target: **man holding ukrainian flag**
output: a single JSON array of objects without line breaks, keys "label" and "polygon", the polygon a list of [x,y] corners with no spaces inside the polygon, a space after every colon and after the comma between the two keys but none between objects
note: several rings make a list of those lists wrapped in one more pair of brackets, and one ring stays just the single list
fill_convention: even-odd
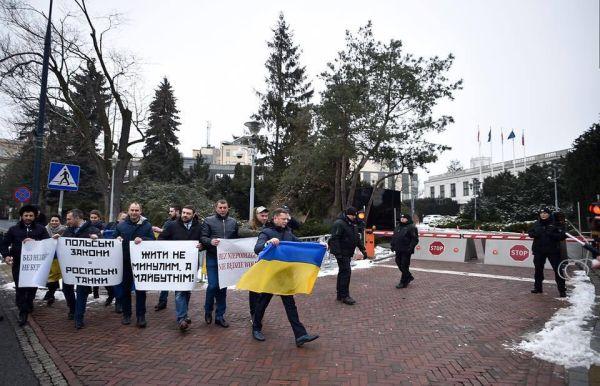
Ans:
[{"label": "man holding ukrainian flag", "polygon": [[318,338],[318,335],[310,335],[300,321],[293,294],[300,293],[311,293],[319,271],[326,248],[323,244],[315,243],[297,243],[299,240],[288,227],[289,215],[285,209],[279,208],[273,211],[272,222],[268,222],[259,235],[255,249],[255,253],[259,254],[259,261],[245,273],[237,284],[237,289],[246,289],[259,293],[253,320],[253,338],[259,341],[265,340],[262,330],[262,320],[267,307],[273,295],[280,295],[289,321],[294,333],[296,345],[299,347]]}]

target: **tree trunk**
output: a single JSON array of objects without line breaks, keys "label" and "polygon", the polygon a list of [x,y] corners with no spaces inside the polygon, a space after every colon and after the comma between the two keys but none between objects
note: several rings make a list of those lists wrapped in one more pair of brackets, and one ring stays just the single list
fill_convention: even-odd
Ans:
[{"label": "tree trunk", "polygon": [[332,205],[329,209],[329,216],[332,220],[337,215],[341,206],[341,202],[342,200],[340,190],[341,192],[341,165],[338,160],[335,164],[335,171],[334,194],[334,201]]},{"label": "tree trunk", "polygon": [[121,195],[124,190],[124,184],[123,182],[125,174],[132,156],[128,152],[129,140],[132,121],[132,112],[128,109],[122,110],[122,119],[121,134],[119,139],[118,152],[118,160],[115,167],[114,190],[113,212],[115,215],[121,210]]},{"label": "tree trunk", "polygon": [[364,156],[354,170],[353,172],[351,184],[350,188],[346,202],[346,207],[352,206],[354,201],[355,193],[359,178],[360,174],[360,172],[368,160],[368,157]]}]

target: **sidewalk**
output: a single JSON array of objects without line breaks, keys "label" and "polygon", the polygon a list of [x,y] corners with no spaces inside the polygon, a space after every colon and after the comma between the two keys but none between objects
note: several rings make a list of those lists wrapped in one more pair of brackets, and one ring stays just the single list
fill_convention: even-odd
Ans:
[{"label": "sidewalk", "polygon": [[86,315],[86,327],[78,332],[66,317],[66,306],[63,300],[48,308],[38,301],[31,326],[65,378],[71,383],[94,384],[329,384],[504,384],[566,385],[566,368],[508,349],[527,333],[539,330],[557,309],[569,303],[556,299],[556,286],[548,284],[543,295],[529,294],[533,283],[527,281],[438,273],[430,270],[446,270],[532,278],[532,269],[487,266],[469,263],[460,264],[413,261],[415,280],[408,289],[395,289],[400,274],[390,259],[372,268],[353,270],[351,293],[358,303],[354,306],[347,306],[335,301],[335,276],[319,277],[312,296],[296,296],[300,317],[310,333],[319,333],[321,338],[299,349],[295,347],[292,333],[280,301],[274,296],[265,316],[263,331],[268,341],[258,342],[251,338],[247,291],[229,291],[227,317],[232,326],[228,329],[203,323],[204,290],[193,291],[191,303],[192,327],[187,333],[178,332],[174,319],[174,295],[170,293],[168,309],[157,313],[153,309],[158,293],[148,295],[148,329],[120,325],[120,316],[98,302],[91,304]]}]

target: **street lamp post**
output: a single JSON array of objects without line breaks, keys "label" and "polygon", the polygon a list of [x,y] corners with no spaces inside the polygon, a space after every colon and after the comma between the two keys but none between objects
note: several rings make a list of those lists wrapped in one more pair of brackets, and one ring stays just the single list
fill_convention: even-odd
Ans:
[{"label": "street lamp post", "polygon": [[557,170],[554,166],[553,170],[553,174],[554,190],[555,209],[555,210],[559,210],[558,201],[557,179]]},{"label": "street lamp post", "polygon": [[414,217],[415,211],[414,187],[413,177],[414,173],[414,167],[411,163],[408,167],[409,175],[409,187],[410,191],[409,192],[410,196],[411,212],[411,218]]},{"label": "street lamp post", "polygon": [[109,218],[109,222],[115,221],[114,220],[114,190],[115,174],[115,170],[118,160],[117,158],[113,156],[111,160],[112,169],[111,178],[111,190],[110,199]]},{"label": "street lamp post", "polygon": [[256,146],[255,142],[256,136],[260,130],[262,126],[261,122],[253,121],[249,121],[244,123],[250,132],[251,136],[250,142],[251,168],[250,195],[249,200],[249,221],[252,222],[254,215],[254,204],[255,188],[254,184],[255,164]]},{"label": "street lamp post", "polygon": [[477,202],[478,188],[479,182],[477,179],[473,179],[473,182],[469,184],[472,190],[474,198],[474,221],[476,224],[477,220]]}]

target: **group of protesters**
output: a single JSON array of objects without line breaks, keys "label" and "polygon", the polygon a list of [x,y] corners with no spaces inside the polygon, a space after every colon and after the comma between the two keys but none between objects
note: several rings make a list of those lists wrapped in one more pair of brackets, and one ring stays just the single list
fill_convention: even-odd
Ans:
[{"label": "group of protesters", "polygon": [[[237,220],[229,216],[229,206],[227,200],[218,200],[215,204],[215,213],[201,221],[192,205],[183,206],[171,205],[169,209],[169,217],[162,227],[153,227],[142,214],[142,206],[136,202],[129,204],[127,211],[119,214],[116,222],[104,224],[98,211],[91,211],[88,220],[80,209],[70,209],[66,215],[66,225],[62,225],[60,215],[52,215],[45,226],[40,223],[40,214],[36,206],[26,205],[19,210],[20,221],[10,228],[0,244],[0,252],[5,262],[12,265],[12,273],[16,290],[16,304],[18,308],[18,322],[21,327],[27,324],[29,315],[33,310],[37,287],[19,286],[20,263],[22,244],[30,241],[64,237],[97,239],[102,238],[113,238],[121,241],[123,250],[123,273],[121,285],[106,287],[108,297],[104,306],[110,306],[115,300],[115,311],[121,314],[121,323],[129,326],[132,322],[133,309],[131,294],[135,290],[135,325],[140,328],[146,328],[146,292],[135,288],[130,251],[130,242],[138,244],[145,240],[188,240],[197,241],[197,249],[206,251],[206,269],[208,281],[204,306],[204,320],[206,324],[213,324],[228,329],[229,323],[225,320],[227,288],[220,288],[218,271],[217,248],[221,239],[257,236],[257,243],[254,250],[257,254],[269,244],[278,245],[280,241],[299,241],[289,226],[289,222],[299,225],[291,218],[288,208],[276,208],[269,219],[269,210],[262,206],[255,209],[254,220],[246,226],[239,227]],[[68,308],[68,319],[74,320],[76,329],[84,328],[87,299],[92,292],[96,296],[98,290],[91,286],[67,284],[63,282],[62,289]],[[249,292],[249,305],[252,322],[252,336],[259,341],[265,340],[262,330],[262,319],[273,294]],[[318,338],[318,335],[309,334],[299,319],[293,295],[281,295],[295,338],[295,343],[299,347]],[[188,314],[191,291],[175,291],[176,323],[181,332],[188,330],[192,321]],[[55,300],[55,292],[59,289],[60,268],[56,259],[52,263],[47,285],[48,290],[43,299],[51,306]],[[161,291],[155,310],[160,311],[167,307],[168,291]]]}]

